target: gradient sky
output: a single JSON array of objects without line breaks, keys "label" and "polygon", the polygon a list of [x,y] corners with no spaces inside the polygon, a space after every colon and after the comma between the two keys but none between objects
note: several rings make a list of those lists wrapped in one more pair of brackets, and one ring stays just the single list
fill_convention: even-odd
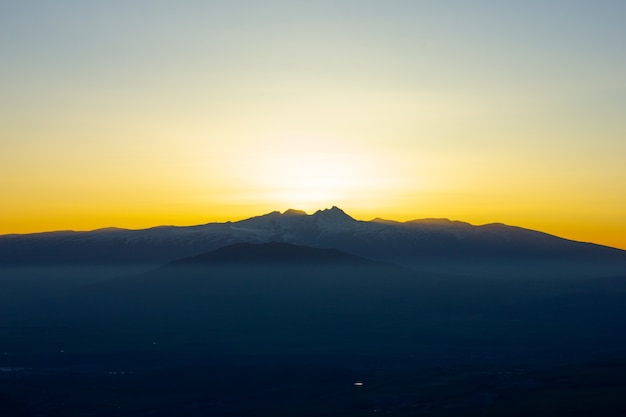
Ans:
[{"label": "gradient sky", "polygon": [[0,234],[65,229],[85,230],[108,226],[139,228],[162,224],[184,225],[238,219],[292,207],[310,211],[337,205],[359,220],[380,217],[401,220],[429,217],[447,217],[477,224],[499,222],[537,229],[569,238],[626,248],[626,1],[617,0],[465,1],[372,0],[304,1],[0,1]]}]

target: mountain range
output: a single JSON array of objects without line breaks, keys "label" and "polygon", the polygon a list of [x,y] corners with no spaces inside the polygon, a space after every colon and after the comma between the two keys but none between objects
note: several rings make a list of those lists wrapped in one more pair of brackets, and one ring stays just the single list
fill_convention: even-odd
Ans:
[{"label": "mountain range", "polygon": [[[309,215],[300,211],[275,212],[241,221],[185,227],[164,226],[143,230],[105,229],[88,232],[59,232],[0,236],[0,416],[121,415],[246,415],[257,416],[325,415],[360,416],[386,414],[405,416],[496,415],[570,415],[572,397],[590,399],[580,415],[624,415],[624,375],[626,352],[626,250],[573,241],[530,230],[499,224],[476,226],[443,218],[399,222],[386,220],[358,221],[335,207]],[[576,377],[556,371],[541,370],[566,364]],[[526,399],[548,391],[536,406]],[[530,410],[517,413],[512,398]],[[433,388],[441,400],[433,403]]]},{"label": "mountain range", "polygon": [[0,266],[32,265],[119,264],[136,264],[161,265],[178,259],[197,255],[236,243],[260,243],[279,242],[318,248],[336,249],[351,254],[374,260],[394,263],[415,268],[437,270],[455,265],[462,270],[477,265],[524,265],[554,263],[592,263],[593,267],[618,265],[620,271],[626,264],[626,251],[600,245],[569,240],[537,231],[496,223],[475,226],[464,222],[445,219],[424,219],[402,222],[380,219],[365,221],[355,220],[337,206],[310,214],[291,209],[282,213],[278,211],[236,222],[214,223],[187,227],[163,226],[140,230],[109,228],[83,232],[66,231],[0,236]]}]

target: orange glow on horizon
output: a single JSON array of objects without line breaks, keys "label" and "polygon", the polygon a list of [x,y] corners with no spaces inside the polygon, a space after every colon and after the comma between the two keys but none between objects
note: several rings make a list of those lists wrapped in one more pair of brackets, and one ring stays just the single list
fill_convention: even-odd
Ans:
[{"label": "orange glow on horizon", "polygon": [[[304,211],[308,214],[331,207],[331,205],[317,207],[310,209],[292,205],[280,207],[259,204],[259,206],[222,208],[225,211],[208,210],[204,213],[164,213],[139,210],[131,212],[127,211],[102,213],[85,213],[81,216],[77,214],[65,216],[39,216],[39,222],[33,222],[31,214],[27,213],[13,222],[10,229],[3,230],[0,234],[22,234],[64,230],[87,231],[110,227],[117,227],[129,229],[142,229],[164,225],[189,226],[217,222],[238,221],[275,211],[283,212],[290,208]],[[568,239],[614,247],[626,250],[626,242],[622,235],[615,237],[614,230],[626,225],[617,225],[607,222],[584,227],[585,224],[572,219],[560,221],[538,219],[534,221],[522,218],[515,219],[489,218],[480,214],[466,215],[436,211],[414,211],[404,212],[393,209],[386,211],[373,211],[363,207],[351,207],[338,205],[349,215],[358,220],[368,221],[377,218],[399,221],[407,221],[426,218],[445,218],[467,222],[474,225],[481,225],[491,223],[501,223],[544,232]]]},{"label": "orange glow on horizon", "polygon": [[441,216],[477,224],[497,222],[534,229],[572,239],[626,248],[626,140],[624,78],[626,71],[624,8],[618,1],[600,8],[591,1],[564,8],[533,2],[521,5],[441,7],[437,2],[368,2],[368,7],[349,2],[293,2],[288,8],[253,2],[243,9],[234,2],[189,2],[174,6],[161,2],[150,3],[150,19],[146,19],[145,7],[130,7],[122,2],[107,2],[105,8],[86,2],[51,6],[52,2],[13,2],[1,12],[3,65],[0,71],[0,235],[68,229],[85,230],[114,226],[137,229],[166,224],[185,225],[241,219],[291,207],[311,212],[336,205],[354,217],[367,220],[376,217],[404,220]]}]

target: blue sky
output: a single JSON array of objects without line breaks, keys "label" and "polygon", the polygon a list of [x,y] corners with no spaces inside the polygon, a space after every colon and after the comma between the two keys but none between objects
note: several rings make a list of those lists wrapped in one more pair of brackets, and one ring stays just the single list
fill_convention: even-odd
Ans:
[{"label": "blue sky", "polygon": [[[6,198],[0,232],[117,225],[138,227],[167,222],[183,224],[251,215],[267,209],[302,208],[310,210],[336,204],[359,217],[450,217],[475,222],[504,221],[573,237],[626,246],[625,206],[626,104],[626,2],[620,1],[180,1],[58,1],[0,2],[0,174],[0,190]],[[287,183],[281,170],[295,168],[304,171]],[[45,202],[49,213],[42,219],[36,208]],[[326,168],[323,181],[315,167]]]}]

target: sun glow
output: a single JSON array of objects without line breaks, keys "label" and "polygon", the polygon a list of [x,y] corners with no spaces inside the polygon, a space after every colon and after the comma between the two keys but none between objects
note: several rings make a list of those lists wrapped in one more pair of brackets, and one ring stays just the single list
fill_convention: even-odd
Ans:
[{"label": "sun glow", "polygon": [[306,210],[311,210],[336,204],[349,200],[359,193],[375,187],[380,180],[367,155],[362,149],[350,148],[327,139],[307,137],[299,135],[273,141],[269,144],[255,150],[251,155],[251,164],[255,165],[255,169],[251,171],[256,173],[252,180],[255,188],[263,190],[267,198],[272,200],[282,207],[293,207]]}]

